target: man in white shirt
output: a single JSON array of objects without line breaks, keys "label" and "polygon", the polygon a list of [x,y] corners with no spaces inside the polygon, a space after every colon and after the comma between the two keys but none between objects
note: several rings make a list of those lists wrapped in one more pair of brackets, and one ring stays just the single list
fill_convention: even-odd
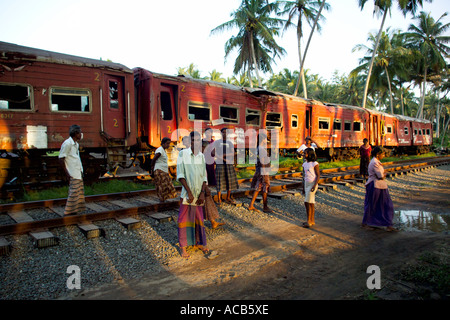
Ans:
[{"label": "man in white shirt", "polygon": [[80,126],[76,125],[71,125],[69,133],[70,137],[62,143],[59,155],[60,163],[64,170],[68,179],[70,182],[68,195],[64,215],[71,215],[80,213],[86,210],[84,193],[83,174],[83,169],[79,153],[79,146],[78,142],[82,139],[83,135]]},{"label": "man in white shirt", "polygon": [[304,150],[308,149],[306,148],[311,148],[314,150],[319,147],[316,142],[312,140],[310,136],[307,136],[305,139],[305,143],[302,145],[297,149],[297,153],[299,156],[303,156]]},{"label": "man in white shirt", "polygon": [[181,198],[181,202],[177,221],[178,225],[178,237],[182,258],[190,258],[185,248],[189,246],[194,246],[202,250],[205,254],[209,253],[206,243],[206,234],[204,224],[204,210],[205,192],[207,180],[206,165],[205,158],[201,150],[202,142],[200,133],[194,131],[190,133],[191,143],[191,147],[180,151],[177,161],[177,180],[182,184]]}]

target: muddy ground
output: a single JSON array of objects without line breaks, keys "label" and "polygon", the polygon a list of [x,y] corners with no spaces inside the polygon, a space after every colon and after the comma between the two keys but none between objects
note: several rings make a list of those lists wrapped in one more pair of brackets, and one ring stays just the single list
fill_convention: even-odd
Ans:
[{"label": "muddy ground", "polygon": [[[372,299],[395,300],[420,300],[424,299],[449,300],[448,288],[438,290],[430,284],[404,280],[401,276],[402,271],[421,262],[421,257],[432,254],[441,257],[448,263],[449,251],[449,231],[437,233],[424,230],[402,230],[398,232],[387,232],[381,229],[369,230],[361,228],[362,210],[347,212],[337,209],[336,214],[322,214],[316,221],[317,225],[309,229],[301,228],[301,222],[279,219],[269,224],[265,222],[250,226],[243,232],[228,232],[210,241],[208,246],[220,253],[214,260],[206,259],[200,251],[191,251],[191,259],[175,258],[166,269],[159,273],[128,281],[124,280],[75,293],[69,299],[94,299],[193,300],[197,301],[218,300],[368,300]],[[439,183],[425,183],[416,188],[410,185],[390,191],[396,209],[412,209],[444,214],[450,213],[450,193],[449,166],[442,169],[432,169],[431,173],[441,175]],[[368,290],[367,279],[372,275],[366,272],[370,265],[379,266],[381,273],[381,289]]]}]

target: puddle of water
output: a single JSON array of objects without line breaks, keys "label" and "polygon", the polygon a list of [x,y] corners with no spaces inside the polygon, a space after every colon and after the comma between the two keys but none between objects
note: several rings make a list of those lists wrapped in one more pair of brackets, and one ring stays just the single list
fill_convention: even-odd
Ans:
[{"label": "puddle of water", "polygon": [[450,216],[446,215],[433,213],[417,210],[400,210],[395,212],[394,219],[400,223],[402,229],[412,229],[424,231],[441,232],[448,232],[450,223]]}]

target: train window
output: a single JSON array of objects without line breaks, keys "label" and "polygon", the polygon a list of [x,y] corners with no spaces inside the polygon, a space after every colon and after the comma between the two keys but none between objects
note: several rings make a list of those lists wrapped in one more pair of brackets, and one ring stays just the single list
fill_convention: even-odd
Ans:
[{"label": "train window", "polygon": [[238,109],[234,107],[220,106],[220,111],[219,109],[220,116],[224,121],[226,123],[233,123],[238,124],[239,122],[239,116]]},{"label": "train window", "polygon": [[266,127],[282,127],[282,117],[281,113],[275,113],[267,112],[266,117]]},{"label": "train window", "polygon": [[351,121],[344,121],[344,131],[351,131]]},{"label": "train window", "polygon": [[90,105],[91,95],[90,91],[86,89],[70,88],[50,88],[50,92],[51,110],[54,111],[84,112],[90,112]]},{"label": "train window", "polygon": [[429,135],[430,135],[430,129],[426,129],[426,134]]},{"label": "train window", "polygon": [[392,134],[392,126],[386,126],[386,131],[388,134]]},{"label": "train window", "polygon": [[361,131],[361,122],[357,121],[356,121],[354,122],[353,123],[353,131],[357,132]]},{"label": "train window", "polygon": [[418,134],[417,129],[414,129],[414,135],[417,135]]},{"label": "train window", "polygon": [[254,125],[258,126],[260,125],[260,121],[261,113],[259,110],[246,109],[246,124],[249,125]]},{"label": "train window", "polygon": [[31,86],[26,85],[4,84],[0,84],[0,110],[32,110],[32,93],[33,91]]},{"label": "train window", "polygon": [[329,125],[330,119],[328,118],[323,118],[319,117],[318,122],[319,127],[318,125],[319,130],[329,130],[330,126]]},{"label": "train window", "polygon": [[291,116],[291,127],[294,128],[298,128],[298,116],[299,115],[293,114]]},{"label": "train window", "polygon": [[423,130],[419,129],[419,135],[422,135],[422,131]]},{"label": "train window", "polygon": [[110,102],[110,108],[115,109],[119,109],[119,89],[118,82],[116,81],[111,81],[110,79],[109,84]]},{"label": "train window", "polygon": [[172,120],[173,116],[172,109],[171,97],[169,92],[161,92],[161,107],[162,119],[165,120]]},{"label": "train window", "polygon": [[340,131],[342,127],[342,124],[340,119],[334,119],[333,126],[333,130]]},{"label": "train window", "polygon": [[409,132],[408,127],[404,127],[404,133],[405,135],[409,135]]},{"label": "train window", "polygon": [[189,120],[193,121],[195,120],[206,121],[210,121],[211,119],[211,111],[210,106],[208,103],[196,102],[189,101],[188,104],[188,116]]}]

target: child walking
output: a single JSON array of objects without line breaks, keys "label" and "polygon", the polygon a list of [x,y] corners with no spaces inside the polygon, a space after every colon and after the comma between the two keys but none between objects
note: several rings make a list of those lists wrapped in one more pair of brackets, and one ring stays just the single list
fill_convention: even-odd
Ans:
[{"label": "child walking", "polygon": [[304,151],[306,162],[303,163],[303,193],[305,197],[304,201],[307,215],[307,222],[303,223],[303,227],[308,228],[315,225],[315,210],[314,206],[315,202],[315,196],[317,189],[319,178],[320,177],[319,166],[315,152],[312,148],[308,148]]}]

